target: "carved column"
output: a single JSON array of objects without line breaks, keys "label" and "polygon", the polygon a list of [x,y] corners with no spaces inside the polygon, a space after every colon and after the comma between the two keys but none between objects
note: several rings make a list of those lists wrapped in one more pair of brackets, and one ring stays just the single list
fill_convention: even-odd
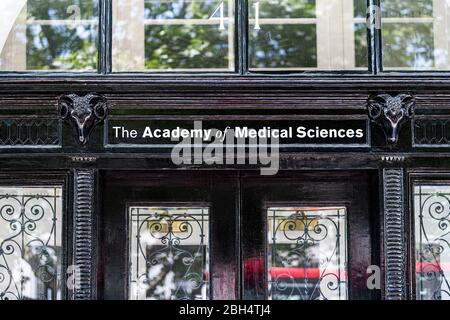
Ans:
[{"label": "carved column", "polygon": [[404,177],[403,168],[383,168],[383,175],[384,215],[383,217],[384,225],[384,235],[383,239],[384,253],[385,286],[384,297],[387,300],[401,300],[406,299],[406,283],[407,279],[406,270],[406,253],[405,230],[404,182]]},{"label": "carved column", "polygon": [[58,103],[58,107],[61,119],[73,126],[76,134],[76,140],[80,146],[80,154],[75,154],[71,157],[72,163],[77,163],[74,173],[74,189],[73,200],[74,204],[73,225],[73,262],[75,281],[73,291],[73,299],[78,300],[85,300],[96,299],[96,253],[95,248],[97,235],[95,212],[96,197],[95,182],[96,170],[92,168],[88,168],[85,164],[95,162],[96,158],[85,154],[84,149],[88,142],[91,134],[95,127],[102,124],[106,117],[108,112],[108,106],[107,99],[102,95],[95,93],[90,93],[83,95],[75,93],[60,96]]},{"label": "carved column", "polygon": [[77,275],[77,283],[73,291],[73,298],[76,300],[88,300],[95,299],[95,293],[94,286],[95,282],[94,261],[94,224],[94,220],[95,172],[93,169],[76,169],[74,175],[74,182],[75,180],[74,191],[75,195],[74,200],[74,225],[73,229],[74,245],[74,264],[76,268]]}]

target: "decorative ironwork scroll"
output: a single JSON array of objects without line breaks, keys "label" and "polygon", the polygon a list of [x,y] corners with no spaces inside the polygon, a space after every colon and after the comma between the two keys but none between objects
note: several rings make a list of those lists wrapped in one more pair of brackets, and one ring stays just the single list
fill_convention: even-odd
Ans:
[{"label": "decorative ironwork scroll", "polygon": [[62,261],[61,220],[62,210],[61,187],[0,187],[0,300],[52,300],[61,299],[61,269]]},{"label": "decorative ironwork scroll", "polygon": [[10,118],[6,119],[0,119],[0,147],[53,147],[61,145],[61,124],[59,119],[30,119]]},{"label": "decorative ironwork scroll", "polygon": [[75,171],[75,192],[74,227],[74,263],[76,274],[77,282],[73,291],[73,296],[75,300],[88,300],[94,298],[93,285],[93,236],[94,214],[94,188],[95,174],[94,170],[86,169],[79,169]]},{"label": "decorative ironwork scroll", "polygon": [[405,224],[403,177],[403,169],[399,168],[385,168],[383,171],[384,207],[384,239],[385,265],[385,299],[390,300],[400,300],[405,299],[406,275],[406,246],[404,238]]},{"label": "decorative ironwork scroll", "polygon": [[415,235],[416,269],[416,298],[420,300],[450,300],[450,185],[419,185],[414,186]]},{"label": "decorative ironwork scroll", "polygon": [[161,300],[205,300],[209,298],[209,282],[208,278],[209,266],[209,251],[208,240],[209,220],[207,207],[146,207],[134,206],[129,208],[130,222],[129,228],[130,232],[130,280],[129,299],[136,300],[154,299]]},{"label": "decorative ironwork scroll", "polygon": [[283,208],[268,208],[268,258],[269,298],[280,300],[347,300],[347,260],[346,211],[345,207],[333,208]]},{"label": "decorative ironwork scroll", "polygon": [[107,101],[105,97],[94,93],[90,93],[84,96],[80,96],[73,93],[60,97],[58,104],[61,118],[74,126],[77,132],[77,140],[79,144],[84,145],[88,144],[89,137],[94,127],[102,122],[106,118],[108,109],[107,106]]},{"label": "decorative ironwork scroll", "polygon": [[413,116],[415,104],[415,100],[413,96],[409,94],[401,94],[394,96],[384,93],[369,97],[368,106],[369,118],[375,123],[381,126],[386,136],[387,142],[390,144],[395,144],[398,140],[399,131],[402,125]]}]

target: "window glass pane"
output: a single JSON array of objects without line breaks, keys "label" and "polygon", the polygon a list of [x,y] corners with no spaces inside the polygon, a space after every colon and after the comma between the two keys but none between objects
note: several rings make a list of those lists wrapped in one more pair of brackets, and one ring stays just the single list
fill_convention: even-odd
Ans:
[{"label": "window glass pane", "polygon": [[367,15],[367,1],[361,1],[355,0],[357,1],[353,1],[354,7],[354,16],[358,18],[362,18],[366,19]]},{"label": "window glass pane", "polygon": [[61,187],[0,187],[0,300],[52,300],[61,299],[62,274],[61,270],[62,262],[62,208]]},{"label": "window glass pane", "polygon": [[450,279],[450,186],[428,185],[415,185],[414,190],[415,239],[416,275],[416,298],[419,300],[450,300],[450,287],[449,283]]},{"label": "window glass pane", "polygon": [[[367,70],[367,50],[365,10],[366,0],[249,0],[249,65],[252,70],[268,71],[275,70],[281,71],[318,69],[323,70],[358,69]],[[364,7],[364,15],[360,17],[359,10]]]},{"label": "window glass pane", "polygon": [[366,24],[363,18],[358,18],[360,19],[356,19],[357,23],[355,23],[354,35],[355,39],[355,68],[362,69],[368,69],[368,56],[367,35],[367,31]]},{"label": "window glass pane", "polygon": [[92,71],[97,69],[98,49],[98,0],[1,0],[0,5],[0,70],[13,71],[24,71],[29,70],[42,71],[46,70],[69,71]]},{"label": "window glass pane", "polygon": [[234,0],[113,0],[113,22],[113,71],[234,71]]},{"label": "window glass pane", "polygon": [[415,0],[383,0],[381,4],[382,6],[382,16],[385,17],[433,17],[433,0],[423,0],[419,1]]},{"label": "window glass pane", "polygon": [[268,209],[268,261],[269,299],[280,300],[342,300],[347,299],[347,246],[346,223],[346,207],[303,208],[281,207]]},{"label": "window glass pane", "polygon": [[186,207],[150,207],[133,206],[129,209],[130,255],[130,273],[129,300],[205,300],[209,298],[209,209],[204,207],[200,208]]},{"label": "window glass pane", "polygon": [[426,0],[422,1],[408,0],[386,0],[382,2],[382,26],[383,48],[383,66],[385,70],[393,69],[416,70],[443,70],[450,69],[450,62],[449,51],[450,39],[449,35],[450,25],[450,21],[448,17],[450,12],[449,2],[445,0]]}]

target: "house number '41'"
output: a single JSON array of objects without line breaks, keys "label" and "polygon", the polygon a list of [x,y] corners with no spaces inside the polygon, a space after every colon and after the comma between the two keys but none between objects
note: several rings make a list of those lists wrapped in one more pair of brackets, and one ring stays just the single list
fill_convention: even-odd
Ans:
[{"label": "house number '41'", "polygon": [[[209,20],[219,20],[219,30],[225,30],[224,7],[224,2],[222,1],[218,7],[217,7],[209,18]],[[259,17],[260,6],[260,2],[258,1],[253,4],[253,5],[255,13],[255,21],[254,30],[260,30]]]}]

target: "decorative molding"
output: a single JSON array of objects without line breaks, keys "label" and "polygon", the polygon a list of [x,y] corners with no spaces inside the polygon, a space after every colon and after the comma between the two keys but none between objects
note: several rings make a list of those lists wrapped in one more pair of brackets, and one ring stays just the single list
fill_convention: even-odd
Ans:
[{"label": "decorative molding", "polygon": [[53,119],[49,118],[45,119],[33,118],[25,118],[9,117],[0,119],[0,148],[4,147],[9,148],[46,147],[61,147],[61,123],[59,119]]},{"label": "decorative molding", "polygon": [[383,128],[388,144],[396,144],[398,140],[399,131],[403,123],[412,118],[414,113],[415,99],[411,94],[399,94],[394,96],[385,93],[370,96],[368,102],[368,111],[370,120]]},{"label": "decorative molding", "polygon": [[413,140],[413,147],[437,147],[446,148],[450,147],[450,116],[437,116],[427,115],[425,116],[419,116],[413,120],[412,132]]},{"label": "decorative molding", "polygon": [[78,273],[76,278],[78,282],[75,286],[73,296],[74,300],[91,300],[93,297],[93,283],[94,279],[93,264],[94,241],[93,237],[94,231],[94,190],[95,172],[91,169],[81,169],[75,171],[75,182],[74,213],[74,265]]},{"label": "decorative molding", "polygon": [[97,157],[87,156],[71,156],[70,158],[72,162],[81,163],[93,163],[97,161]]},{"label": "decorative molding", "polygon": [[108,109],[107,104],[107,100],[104,96],[94,93],[90,93],[86,95],[82,96],[72,93],[73,94],[64,95],[60,97],[58,104],[60,115],[62,119],[70,123],[76,129],[77,135],[77,140],[80,145],[86,145],[88,142],[90,134],[95,126],[103,122],[107,115]]},{"label": "decorative molding", "polygon": [[405,156],[381,156],[381,161],[384,162],[392,162],[390,163],[404,162],[406,158]]},{"label": "decorative molding", "polygon": [[383,173],[384,207],[384,237],[383,242],[384,246],[385,266],[385,299],[390,300],[401,300],[405,299],[406,289],[406,244],[404,239],[405,225],[405,219],[403,177],[403,169],[399,168],[384,168]]}]

